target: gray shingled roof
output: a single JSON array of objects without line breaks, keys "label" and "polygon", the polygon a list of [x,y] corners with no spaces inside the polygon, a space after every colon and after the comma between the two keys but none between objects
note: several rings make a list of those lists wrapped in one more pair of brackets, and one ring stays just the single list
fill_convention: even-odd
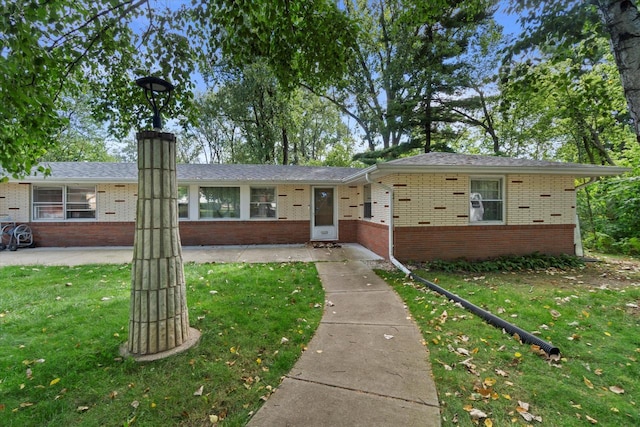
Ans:
[{"label": "gray shingled roof", "polygon": [[[179,181],[254,182],[266,181],[273,182],[339,182],[344,178],[354,174],[358,169],[350,168],[328,167],[265,165],[205,164],[177,164],[177,177]],[[121,182],[137,181],[137,165],[133,163],[64,162],[51,162],[46,164],[51,168],[51,175],[45,179],[65,181],[76,180],[80,181]],[[34,179],[39,180],[45,178],[41,175]]]},{"label": "gray shingled roof", "polygon": [[607,166],[534,160],[492,156],[473,155],[450,153],[432,152],[395,160],[373,166],[365,171],[374,176],[379,176],[396,172],[428,172],[501,174],[506,173],[549,174],[555,174],[570,175],[578,177],[590,177],[618,175],[627,172],[627,168]]},{"label": "gray shingled roof", "polygon": [[[559,174],[580,177],[592,177],[617,175],[627,172],[626,168],[617,167],[488,156],[432,152],[374,165],[366,169],[331,167],[266,165],[208,164],[179,164],[177,173],[179,182],[252,182],[330,184],[364,182],[367,175],[371,178],[376,178],[392,173],[454,173],[487,174],[522,173],[533,174]],[[137,165],[133,163],[52,162],[47,164],[51,169],[51,177],[45,178],[50,181],[79,182],[137,182]],[[20,181],[39,181],[46,179],[41,175],[24,178]]]},{"label": "gray shingled roof", "polygon": [[383,166],[395,167],[398,166],[464,166],[487,167],[528,167],[551,168],[562,168],[583,167],[588,165],[582,164],[568,163],[504,157],[437,152],[432,152],[386,162]]}]

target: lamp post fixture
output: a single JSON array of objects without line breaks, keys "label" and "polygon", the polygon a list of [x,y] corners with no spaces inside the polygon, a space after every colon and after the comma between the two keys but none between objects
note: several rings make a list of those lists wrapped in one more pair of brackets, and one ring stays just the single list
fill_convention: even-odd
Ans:
[{"label": "lamp post fixture", "polygon": [[[171,94],[175,87],[170,83],[160,78],[151,76],[149,77],[144,77],[136,80],[136,84],[144,89],[146,98],[153,110],[153,128],[157,130],[162,130],[162,123],[161,112],[169,103],[171,99]],[[166,93],[167,97],[162,105],[159,105],[160,97],[157,98],[157,94]]]},{"label": "lamp post fixture", "polygon": [[[175,135],[161,131],[162,122],[160,114],[169,102],[173,85],[157,77],[146,77],[136,80],[137,85],[143,88],[154,113],[153,124],[155,130],[138,132],[136,136],[138,145],[138,192],[131,278],[131,296],[128,341],[121,348],[121,354],[134,357],[138,362],[163,358],[185,350],[198,343],[200,331],[190,327],[186,298],[186,293],[178,217]],[[164,102],[160,107],[158,93],[167,93]]]}]

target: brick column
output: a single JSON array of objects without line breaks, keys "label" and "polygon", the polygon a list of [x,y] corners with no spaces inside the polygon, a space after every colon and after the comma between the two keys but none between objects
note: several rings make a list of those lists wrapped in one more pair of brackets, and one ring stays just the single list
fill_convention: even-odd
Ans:
[{"label": "brick column", "polygon": [[175,147],[174,134],[155,131],[145,131],[137,134],[138,148],[138,197],[131,279],[132,283],[128,342],[122,352],[140,359],[146,355],[156,355],[152,359],[161,358],[189,348],[196,343],[200,335],[199,331],[189,327],[189,322],[178,220]]}]

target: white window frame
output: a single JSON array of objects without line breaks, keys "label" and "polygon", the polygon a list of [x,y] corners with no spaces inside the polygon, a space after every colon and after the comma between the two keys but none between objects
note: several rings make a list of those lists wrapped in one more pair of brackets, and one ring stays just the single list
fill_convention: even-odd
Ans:
[{"label": "white window frame", "polygon": [[506,188],[505,184],[506,180],[504,176],[471,176],[469,179],[469,199],[473,191],[472,190],[472,182],[477,181],[495,181],[499,182],[500,199],[487,199],[483,200],[483,204],[486,201],[491,202],[495,202],[497,201],[501,203],[501,219],[497,220],[491,220],[471,221],[471,203],[469,203],[469,225],[504,225],[506,222]]},{"label": "white window frame", "polygon": [[373,197],[372,195],[373,191],[372,184],[363,184],[363,218],[366,220],[371,220],[373,217],[373,203],[372,201]]},{"label": "white window frame", "polygon": [[[277,214],[278,210],[277,201],[278,199],[277,186],[261,185],[257,185],[248,187],[249,197],[248,215],[250,220],[277,220],[278,216]],[[252,200],[252,191],[260,189],[267,189],[273,191],[273,200],[269,201],[256,201]],[[254,205],[257,206],[258,210],[265,208],[269,211],[273,211],[273,215],[269,216],[268,215],[254,216],[252,214],[252,208]],[[242,198],[241,199],[241,211],[243,211]]]},{"label": "white window frame", "polygon": [[[72,221],[98,221],[97,204],[98,193],[95,185],[78,185],[47,184],[45,185],[33,185],[31,191],[32,195],[31,202],[31,216],[33,221],[51,222]],[[93,200],[86,201],[92,208],[86,209],[72,209],[74,203],[79,202],[70,201],[69,194],[69,190],[76,188],[93,188]],[[36,202],[35,192],[40,188],[44,188],[59,189],[61,193],[61,202]],[[45,217],[42,213],[36,214],[40,207],[46,208],[47,207],[59,208],[62,216],[52,217]],[[89,218],[67,218],[70,212],[93,212],[93,217]],[[89,194],[92,192],[86,192]]]},{"label": "white window frame", "polygon": [[[178,204],[178,219],[181,220],[188,220],[191,216],[190,208],[191,196],[191,186],[187,185],[178,185],[177,206]],[[187,189],[186,190],[186,216],[180,216],[180,204],[184,205],[185,204],[180,202],[180,192],[179,192],[181,188]]]},{"label": "white window frame", "polygon": [[[205,221],[234,221],[241,220],[243,216],[242,213],[243,207],[243,203],[242,190],[240,186],[234,185],[198,185],[198,196],[197,200],[198,214],[198,219]],[[237,215],[232,217],[203,217],[202,212],[200,208],[201,202],[201,192],[203,188],[219,188],[238,189],[238,206]]]}]

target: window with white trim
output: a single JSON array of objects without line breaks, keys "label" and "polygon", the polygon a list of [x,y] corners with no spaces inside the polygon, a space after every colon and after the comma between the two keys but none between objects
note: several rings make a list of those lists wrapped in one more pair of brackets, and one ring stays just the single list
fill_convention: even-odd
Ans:
[{"label": "window with white trim", "polygon": [[235,218],[240,218],[240,187],[200,187],[199,192],[199,218],[204,219]]},{"label": "window with white trim", "polygon": [[33,185],[33,192],[32,204],[33,212],[33,220],[96,219],[96,191],[95,186],[61,186],[49,185],[45,186]]},{"label": "window with white trim", "polygon": [[503,178],[471,178],[470,183],[470,212],[469,217],[471,223],[488,222],[503,222],[504,218],[504,209]]},{"label": "window with white trim", "polygon": [[178,210],[179,218],[184,219],[189,219],[189,186],[179,186],[178,189],[177,201],[178,205]]},{"label": "window with white trim", "polygon": [[250,218],[275,218],[277,205],[276,202],[276,191],[275,187],[250,187]]},{"label": "window with white trim", "polygon": [[372,217],[372,203],[371,188],[371,184],[365,184],[363,188],[364,204],[364,208],[363,217],[369,219],[373,218]]}]

